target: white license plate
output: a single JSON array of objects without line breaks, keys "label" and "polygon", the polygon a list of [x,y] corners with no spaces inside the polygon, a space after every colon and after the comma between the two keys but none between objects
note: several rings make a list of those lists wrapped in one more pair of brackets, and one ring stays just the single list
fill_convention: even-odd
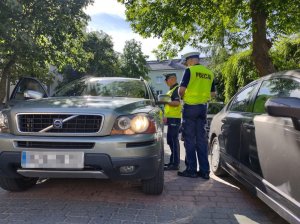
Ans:
[{"label": "white license plate", "polygon": [[21,167],[24,168],[73,168],[80,169],[84,167],[84,153],[82,152],[46,152],[26,151],[22,151],[21,163]]}]

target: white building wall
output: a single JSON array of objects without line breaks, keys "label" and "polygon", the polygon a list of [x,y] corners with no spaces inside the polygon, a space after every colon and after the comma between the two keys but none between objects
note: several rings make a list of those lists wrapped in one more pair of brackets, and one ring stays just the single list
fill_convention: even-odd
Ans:
[{"label": "white building wall", "polygon": [[148,76],[150,78],[148,82],[154,89],[156,94],[159,93],[165,94],[169,89],[165,82],[165,77],[162,75],[165,73],[176,73],[176,75],[178,83],[180,83],[181,80],[183,75],[184,70],[157,70],[155,71],[149,71]]}]

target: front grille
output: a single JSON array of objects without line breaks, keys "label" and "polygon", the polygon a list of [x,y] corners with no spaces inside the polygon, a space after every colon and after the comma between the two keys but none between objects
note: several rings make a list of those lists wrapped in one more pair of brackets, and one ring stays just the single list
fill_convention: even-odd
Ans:
[{"label": "front grille", "polygon": [[91,149],[94,147],[95,143],[89,142],[47,142],[29,141],[17,141],[17,146],[23,148],[37,148],[56,149]]},{"label": "front grille", "polygon": [[[102,120],[102,115],[91,115],[57,114],[19,114],[18,117],[18,127],[21,132],[34,132],[57,133],[93,133],[98,132],[101,126]],[[57,121],[62,125],[53,125]]]}]

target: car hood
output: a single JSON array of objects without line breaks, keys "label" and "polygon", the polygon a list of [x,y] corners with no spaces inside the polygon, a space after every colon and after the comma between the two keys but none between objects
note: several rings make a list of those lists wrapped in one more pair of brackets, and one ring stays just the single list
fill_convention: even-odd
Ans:
[{"label": "car hood", "polygon": [[23,112],[27,111],[31,112],[35,111],[42,112],[61,112],[62,110],[65,112],[93,112],[97,113],[107,111],[113,111],[121,113],[134,113],[138,111],[141,112],[148,112],[151,108],[151,103],[149,99],[132,98],[114,97],[88,97],[55,97],[45,98],[37,100],[30,100],[19,102],[14,102],[11,109],[14,111]]}]

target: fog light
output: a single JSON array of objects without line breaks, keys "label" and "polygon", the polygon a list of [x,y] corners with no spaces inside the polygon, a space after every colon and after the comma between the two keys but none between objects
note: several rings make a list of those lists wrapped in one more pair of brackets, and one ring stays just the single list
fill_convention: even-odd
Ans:
[{"label": "fog light", "polygon": [[122,174],[126,174],[131,173],[135,170],[135,166],[124,166],[120,167],[120,173]]}]

